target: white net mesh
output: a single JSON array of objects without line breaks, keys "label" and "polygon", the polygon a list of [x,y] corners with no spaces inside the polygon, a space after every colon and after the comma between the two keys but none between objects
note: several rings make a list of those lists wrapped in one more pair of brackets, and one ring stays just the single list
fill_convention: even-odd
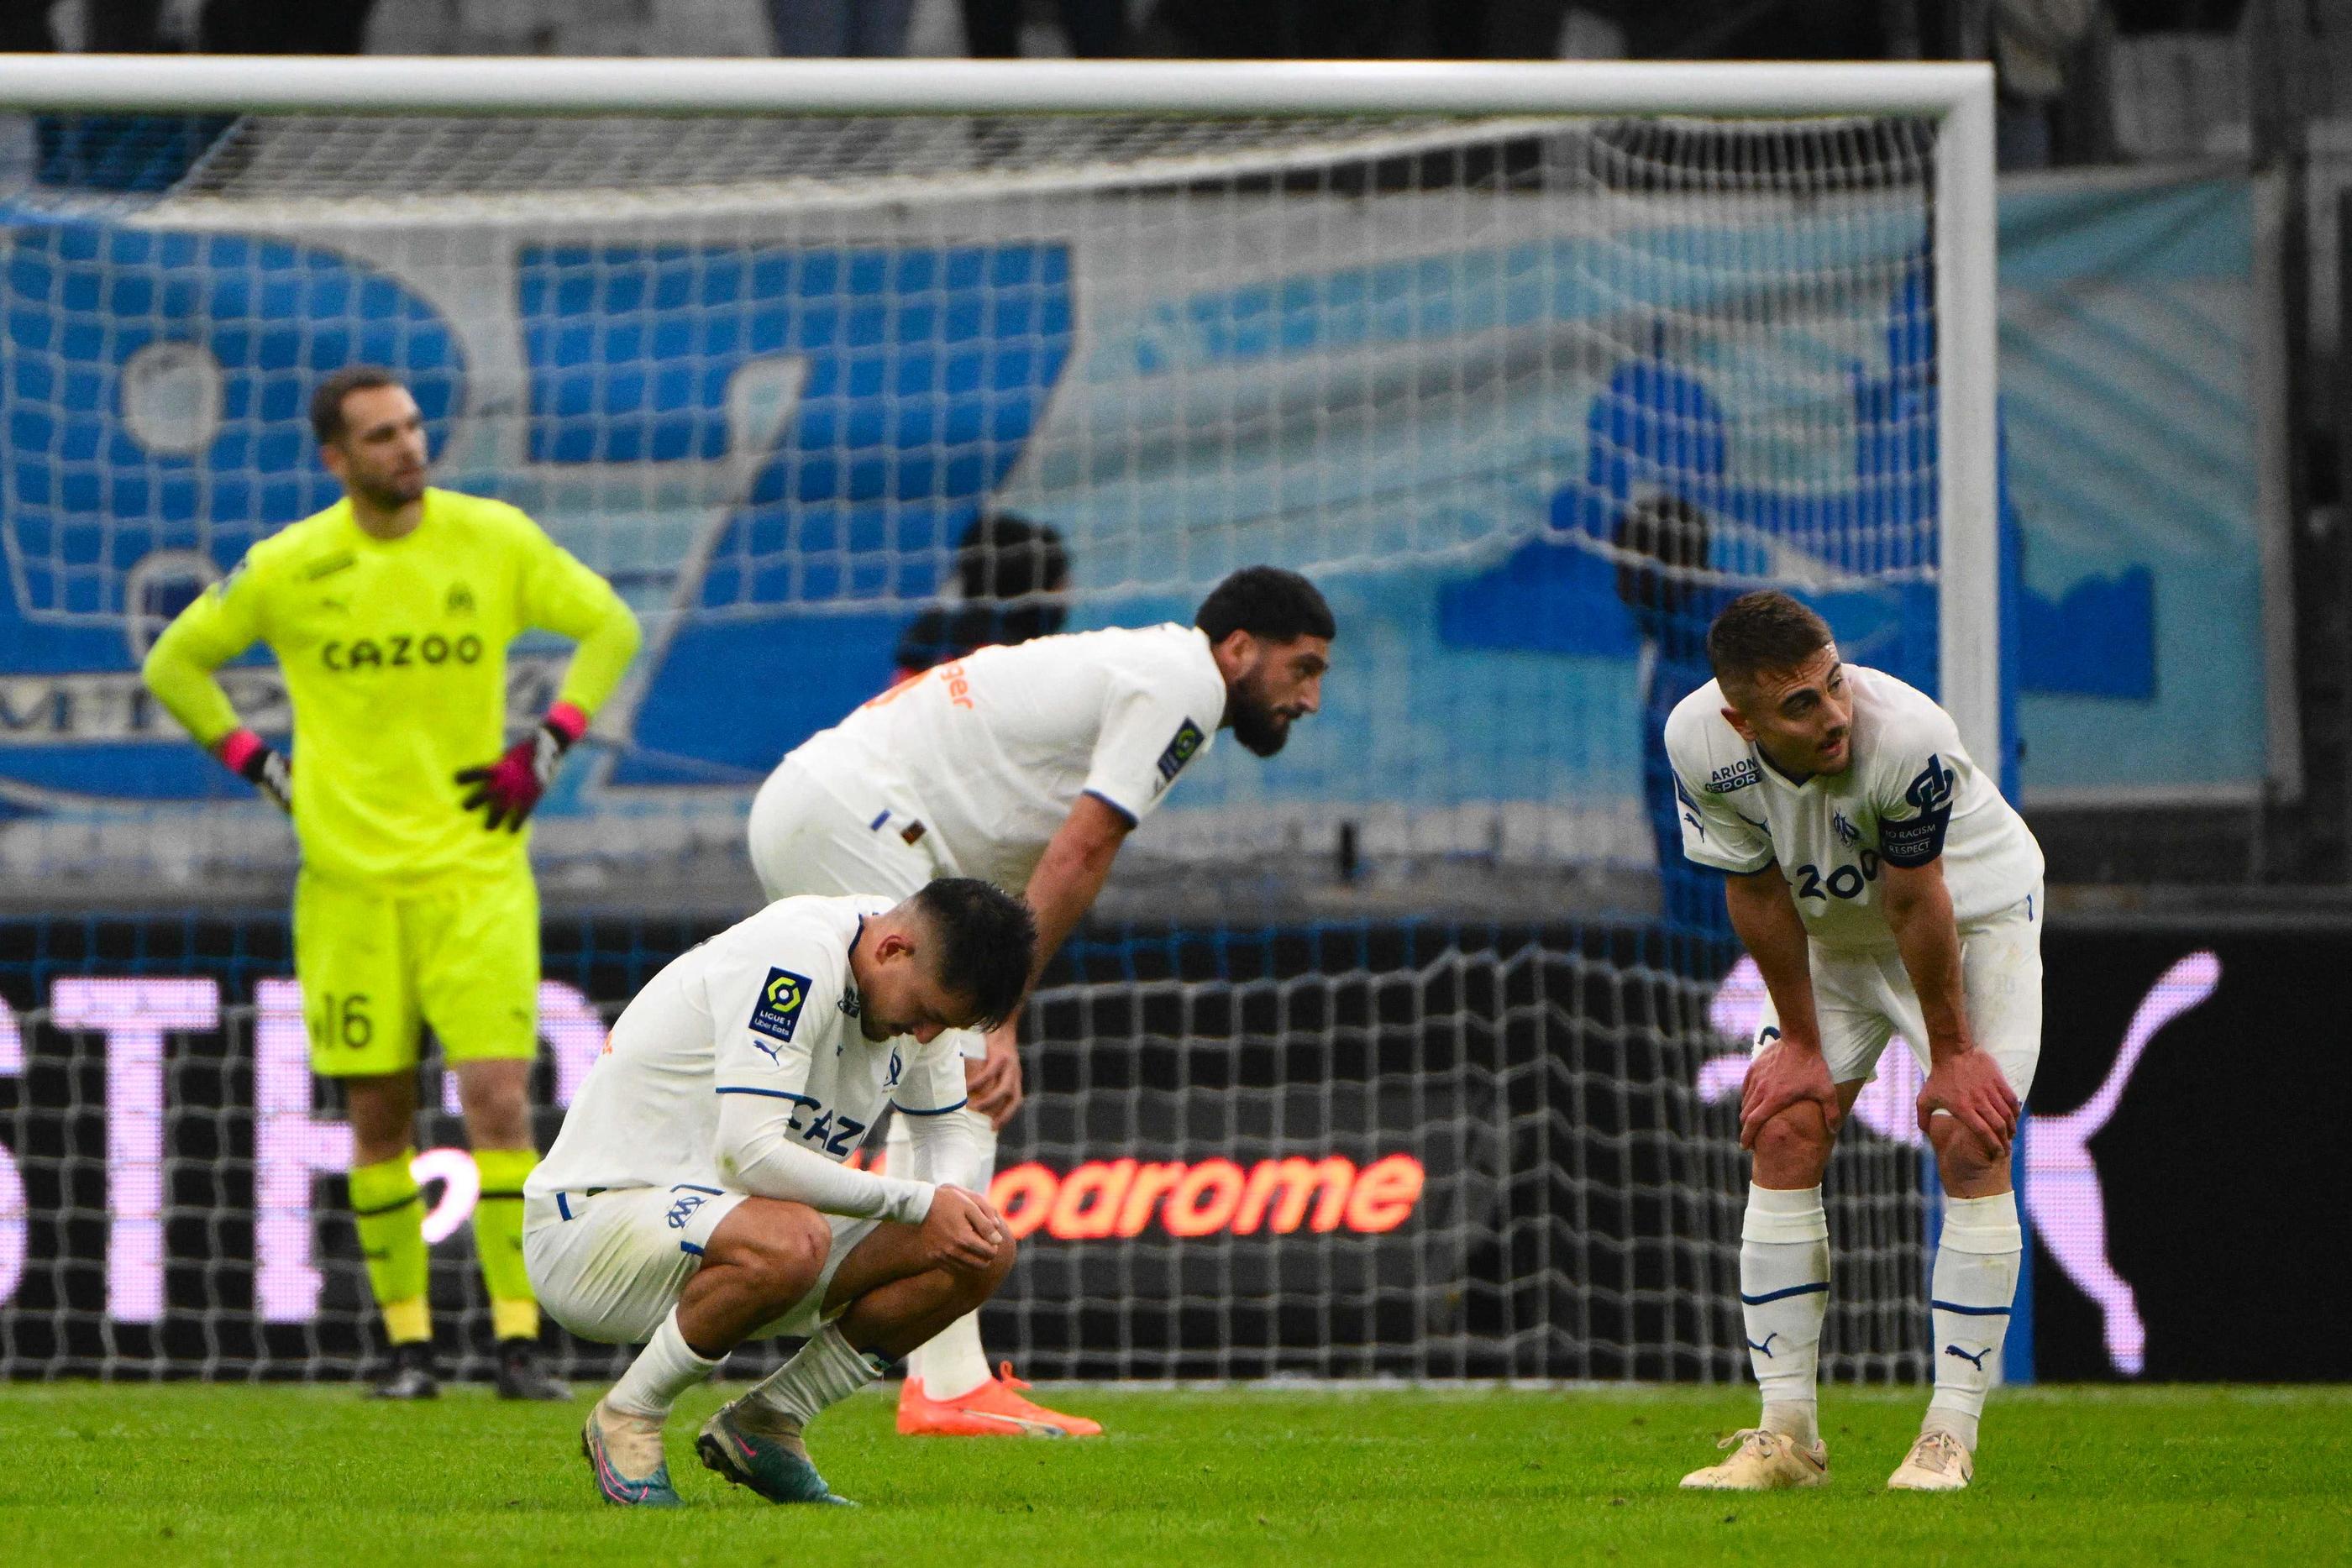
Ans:
[{"label": "white net mesh", "polygon": [[[1220,749],[1129,848],[1098,928],[1034,1013],[1039,1092],[1007,1147],[1031,1249],[990,1330],[1048,1373],[1735,1375],[1738,1172],[1710,1007],[1731,956],[1713,888],[1659,858],[1674,825],[1656,752],[1662,712],[1705,676],[1696,638],[1727,595],[1764,581],[1800,585],[1830,614],[1849,657],[1936,685],[1933,123],[1916,120],[1206,120],[1010,116],[812,119],[49,118],[24,122],[0,221],[8,664],[0,673],[0,878],[84,888],[110,907],[275,894],[292,845],[140,695],[134,663],[168,614],[255,539],[331,501],[301,419],[309,387],[350,360],[381,360],[410,380],[435,431],[441,484],[514,500],[623,590],[647,623],[647,653],[545,810],[537,852],[552,897],[627,914],[576,931],[577,988],[606,1010],[709,920],[648,921],[647,911],[750,907],[740,836],[750,789],[782,752],[883,685],[920,616],[962,613],[958,547],[981,516],[1016,513],[1059,534],[1071,627],[1182,618],[1226,570],[1263,559],[1316,575],[1343,628],[1325,712],[1271,765]],[[343,1371],[359,1350],[365,1291],[324,1184],[315,1316],[257,1328],[255,1195],[270,1182],[252,1116],[253,1007],[274,918],[173,917],[79,972],[216,983],[215,1020],[172,1035],[163,1080],[163,1325],[130,1332],[100,1287],[127,1237],[105,1174],[122,1106],[85,1026],[66,1023],[57,922],[26,926],[24,1073],[0,1085],[26,1218],[0,1180],[0,1279],[13,1224],[22,1260],[0,1370]],[[1897,1130],[1842,1154],[1836,1372],[1919,1374],[1917,1152]],[[562,650],[522,643],[512,665],[517,717],[543,707]],[[269,730],[285,711],[272,670],[226,671],[240,708]],[[454,1254],[438,1284],[452,1307],[479,1291]]]}]

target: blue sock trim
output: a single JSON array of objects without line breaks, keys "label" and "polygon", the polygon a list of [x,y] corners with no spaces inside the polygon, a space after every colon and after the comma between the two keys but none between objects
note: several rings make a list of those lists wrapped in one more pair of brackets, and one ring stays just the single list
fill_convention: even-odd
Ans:
[{"label": "blue sock trim", "polygon": [[1828,1281],[1795,1286],[1754,1296],[1741,1293],[1739,1299],[1745,1305],[1759,1305],[1797,1295],[1827,1291],[1831,1288]]},{"label": "blue sock trim", "polygon": [[1996,1307],[1970,1306],[1939,1301],[1931,1300],[1931,1309],[1950,1312],[1969,1316],[2010,1316],[2013,1308],[2005,1305]]}]

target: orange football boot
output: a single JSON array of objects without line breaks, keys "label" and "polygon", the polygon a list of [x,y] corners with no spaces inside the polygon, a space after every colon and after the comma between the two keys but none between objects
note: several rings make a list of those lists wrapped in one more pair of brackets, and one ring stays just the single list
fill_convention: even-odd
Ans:
[{"label": "orange football boot", "polygon": [[1031,1385],[1013,1375],[1010,1361],[1001,1364],[1000,1375],[951,1400],[931,1400],[923,1390],[919,1377],[908,1377],[903,1382],[897,1416],[897,1430],[903,1435],[987,1437],[1084,1437],[1100,1436],[1104,1428],[1096,1421],[1047,1409],[1021,1396]]}]

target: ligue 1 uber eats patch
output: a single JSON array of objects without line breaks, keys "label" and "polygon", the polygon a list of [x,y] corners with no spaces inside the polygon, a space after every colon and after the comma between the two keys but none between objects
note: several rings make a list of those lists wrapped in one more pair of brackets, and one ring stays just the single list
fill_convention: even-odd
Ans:
[{"label": "ligue 1 uber eats patch", "polygon": [[1189,716],[1184,720],[1158,760],[1157,767],[1163,786],[1171,781],[1201,747],[1205,735]]},{"label": "ligue 1 uber eats patch", "polygon": [[772,967],[756,1000],[749,1023],[751,1030],[786,1044],[792,1041],[811,981],[807,977],[780,967]]}]

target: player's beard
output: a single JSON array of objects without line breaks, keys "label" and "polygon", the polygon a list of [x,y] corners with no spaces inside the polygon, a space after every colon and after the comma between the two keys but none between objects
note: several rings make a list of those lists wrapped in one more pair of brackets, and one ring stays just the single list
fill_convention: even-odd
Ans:
[{"label": "player's beard", "polygon": [[359,487],[371,506],[386,512],[395,511],[419,499],[428,485],[429,471],[421,467],[411,472],[396,476],[388,475],[373,479]]},{"label": "player's beard", "polygon": [[1272,757],[1282,750],[1288,737],[1290,720],[1268,703],[1246,681],[1234,690],[1229,720],[1237,742],[1258,757]]}]

